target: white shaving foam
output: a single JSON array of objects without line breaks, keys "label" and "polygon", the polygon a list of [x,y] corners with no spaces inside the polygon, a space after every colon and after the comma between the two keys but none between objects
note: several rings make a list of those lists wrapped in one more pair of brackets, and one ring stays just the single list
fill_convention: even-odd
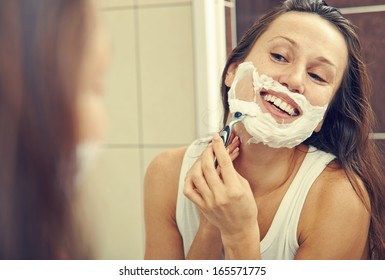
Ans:
[{"label": "white shaving foam", "polygon": [[[231,113],[240,112],[246,115],[243,121],[246,130],[252,137],[247,143],[262,143],[273,148],[279,148],[283,147],[292,148],[298,145],[311,136],[314,130],[323,118],[327,108],[327,104],[321,107],[311,105],[304,95],[292,92],[286,87],[282,85],[270,77],[258,74],[252,62],[244,62],[239,65],[232,84],[228,94],[228,101]],[[281,93],[285,94],[295,102],[299,107],[301,111],[301,115],[297,119],[290,123],[278,123],[269,112],[263,112],[257,103],[241,100],[237,98],[236,89],[237,83],[250,75],[253,77],[253,89],[254,95],[259,94],[262,89]]]}]

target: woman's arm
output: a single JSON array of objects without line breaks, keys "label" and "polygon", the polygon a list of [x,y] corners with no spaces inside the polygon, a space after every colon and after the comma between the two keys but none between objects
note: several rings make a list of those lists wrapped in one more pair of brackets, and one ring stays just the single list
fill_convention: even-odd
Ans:
[{"label": "woman's arm", "polygon": [[146,233],[146,238],[145,259],[184,259],[183,242],[176,223],[176,204],[178,189],[180,171],[186,147],[165,152],[159,155],[152,161],[147,170],[144,182],[144,209]]},{"label": "woman's arm", "polygon": [[208,259],[216,260],[221,259],[222,255],[222,242],[219,230],[214,226],[209,223],[202,213],[200,213],[200,224],[196,235],[191,246],[186,259],[194,260],[210,260]]},{"label": "woman's arm", "polygon": [[[257,219],[258,210],[248,182],[237,173],[232,164],[232,158],[237,156],[238,150],[235,150],[231,156],[224,146],[218,135],[215,134],[213,141],[203,153],[201,157],[194,165],[188,173],[186,177],[184,192],[187,197],[198,207],[209,223],[216,227],[220,232],[226,259],[260,259],[260,240],[259,229]],[[213,163],[216,156],[219,166],[217,170]]]},{"label": "woman's arm", "polygon": [[[354,190],[344,171],[340,169],[327,168],[316,181],[312,187],[307,197],[300,219],[298,231],[298,238],[300,246],[295,259],[363,259],[368,258],[368,233],[370,221],[370,214],[362,201]],[[366,201],[368,201],[368,197],[361,180],[359,187]]]},{"label": "woman's arm", "polygon": [[[223,256],[223,246],[220,231],[206,219],[205,215],[199,210],[200,218],[200,224],[196,235],[189,251],[187,255],[187,259],[221,259]],[[230,158],[232,161],[238,156],[237,150],[240,144],[239,137],[231,138],[231,143],[227,146],[227,151],[230,156]],[[191,169],[200,168],[200,158]]]}]

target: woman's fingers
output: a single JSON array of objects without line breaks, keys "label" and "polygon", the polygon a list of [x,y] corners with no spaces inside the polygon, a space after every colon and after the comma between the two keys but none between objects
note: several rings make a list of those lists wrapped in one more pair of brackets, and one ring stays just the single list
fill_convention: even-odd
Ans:
[{"label": "woman's fingers", "polygon": [[205,202],[202,196],[199,191],[194,185],[191,179],[187,177],[186,178],[185,183],[183,191],[184,195],[196,205],[199,207],[201,207],[203,206]]},{"label": "woman's fingers", "polygon": [[207,149],[203,152],[201,159],[202,172],[211,191],[216,191],[214,190],[218,187],[222,187],[223,184],[219,174],[220,170],[219,165],[216,169],[214,162],[215,157],[212,144],[210,144]]},{"label": "woman's fingers", "polygon": [[238,157],[239,153],[239,147],[240,143],[239,138],[238,136],[234,136],[232,141],[227,147],[227,152],[229,153],[231,160],[232,161],[233,161]]},{"label": "woman's fingers", "polygon": [[196,200],[196,204],[202,208],[202,202],[209,203],[212,198],[212,194],[209,186],[207,182],[202,171],[202,158],[199,158],[191,168],[186,175],[185,181],[184,194],[195,203]]},{"label": "woman's fingers", "polygon": [[[227,183],[231,186],[237,178],[237,175],[235,170],[233,166],[232,159],[225,147],[221,139],[217,133],[215,133],[213,138],[212,145],[213,150],[217,160],[219,166],[221,170],[221,175],[225,184]],[[238,156],[239,151],[235,149],[233,152],[235,151],[234,157]]]},{"label": "woman's fingers", "polygon": [[230,155],[234,152],[236,148],[238,148],[240,143],[239,138],[240,137],[237,136],[233,137],[232,141],[227,147],[228,152]]},{"label": "woman's fingers", "polygon": [[239,139],[235,138],[226,150],[221,139],[218,134],[215,134],[212,143],[208,147],[202,155],[201,159],[202,163],[202,171],[205,178],[211,190],[216,197],[223,189],[224,183],[222,179],[223,174],[223,169],[220,163],[216,169],[213,161],[216,156],[214,152],[213,145],[217,144],[222,146],[221,152],[225,154],[226,160],[230,161],[230,164],[239,154]]},{"label": "woman's fingers", "polygon": [[[199,159],[195,163],[186,175],[184,191],[184,194],[199,207],[207,206],[213,204],[215,193],[223,191],[223,182],[222,177],[224,175],[219,173],[223,171],[226,160],[232,162],[239,154],[239,137],[234,137],[230,145],[226,148],[225,148],[221,139],[218,134],[215,134],[212,143],[210,143]],[[219,145],[223,146],[219,149],[221,154],[221,163],[216,169],[214,163],[215,155],[213,145]],[[223,157],[227,157],[224,161]]]}]

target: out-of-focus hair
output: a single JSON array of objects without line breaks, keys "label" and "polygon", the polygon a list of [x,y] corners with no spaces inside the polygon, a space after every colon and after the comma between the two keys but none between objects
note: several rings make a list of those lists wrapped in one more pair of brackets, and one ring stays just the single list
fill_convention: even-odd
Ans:
[{"label": "out-of-focus hair", "polygon": [[74,185],[76,169],[76,144],[75,107],[76,95],[79,90],[79,80],[81,65],[87,39],[86,35],[89,25],[90,6],[87,0],[0,0],[0,193],[0,259],[80,259],[88,257],[88,252],[83,245],[76,225],[74,211]]}]

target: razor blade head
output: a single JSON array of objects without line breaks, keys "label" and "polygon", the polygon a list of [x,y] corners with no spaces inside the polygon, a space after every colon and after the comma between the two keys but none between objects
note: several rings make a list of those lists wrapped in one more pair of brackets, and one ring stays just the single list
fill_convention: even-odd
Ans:
[{"label": "razor blade head", "polygon": [[239,118],[244,115],[240,112],[235,112],[234,115],[235,118]]},{"label": "razor blade head", "polygon": [[245,118],[245,115],[239,112],[235,112],[233,116],[230,120],[228,124],[222,129],[221,133],[221,137],[226,147],[229,143],[231,136],[233,132],[233,126],[237,123],[241,121]]}]

